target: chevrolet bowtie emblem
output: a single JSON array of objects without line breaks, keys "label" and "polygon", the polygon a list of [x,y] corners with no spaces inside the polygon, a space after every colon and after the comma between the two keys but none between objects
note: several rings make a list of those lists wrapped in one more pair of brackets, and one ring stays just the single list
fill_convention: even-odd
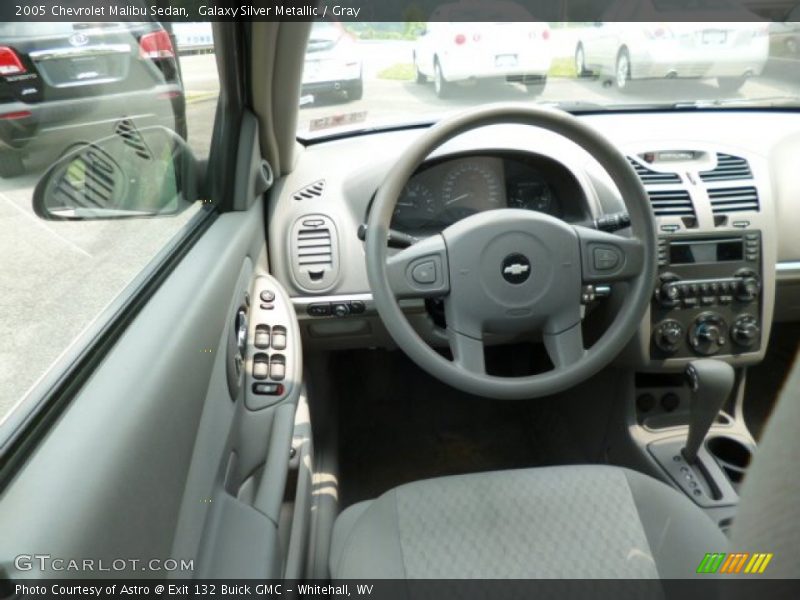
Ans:
[{"label": "chevrolet bowtie emblem", "polygon": [[503,261],[501,271],[502,276],[506,282],[516,285],[524,283],[530,277],[531,271],[531,263],[527,257],[518,253],[507,255]]},{"label": "chevrolet bowtie emblem", "polygon": [[516,263],[506,267],[503,272],[506,274],[517,276],[528,272],[530,268],[529,265],[525,265]]}]

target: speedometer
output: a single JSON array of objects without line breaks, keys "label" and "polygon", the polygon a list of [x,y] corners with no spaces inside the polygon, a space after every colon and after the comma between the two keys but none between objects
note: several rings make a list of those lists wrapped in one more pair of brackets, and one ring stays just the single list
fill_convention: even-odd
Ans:
[{"label": "speedometer", "polygon": [[455,209],[460,213],[471,213],[501,207],[503,184],[501,178],[491,165],[480,161],[465,161],[456,166],[448,172],[444,180],[442,191],[445,208],[449,210]]}]

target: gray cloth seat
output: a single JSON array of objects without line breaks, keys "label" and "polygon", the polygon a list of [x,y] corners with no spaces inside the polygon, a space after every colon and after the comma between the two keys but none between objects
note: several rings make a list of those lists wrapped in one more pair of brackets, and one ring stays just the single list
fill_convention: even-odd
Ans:
[{"label": "gray cloth seat", "polygon": [[727,539],[709,517],[682,494],[655,479],[630,470],[606,466],[570,466],[484,473],[439,478],[402,485],[373,500],[351,506],[340,515],[335,524],[330,555],[330,570],[334,579],[391,578],[691,578],[706,552],[725,551]]}]

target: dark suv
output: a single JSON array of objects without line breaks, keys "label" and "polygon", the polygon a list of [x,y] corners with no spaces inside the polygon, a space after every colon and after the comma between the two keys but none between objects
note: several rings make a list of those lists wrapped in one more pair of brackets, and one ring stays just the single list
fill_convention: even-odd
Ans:
[{"label": "dark suv", "polygon": [[133,120],[139,126],[160,124],[171,128],[185,137],[185,101],[178,62],[171,36],[160,24],[152,22],[104,23],[56,23],[0,22],[0,177],[12,177],[24,173],[24,156],[44,146],[62,151],[76,142],[87,141],[111,135],[117,122],[123,118]]}]

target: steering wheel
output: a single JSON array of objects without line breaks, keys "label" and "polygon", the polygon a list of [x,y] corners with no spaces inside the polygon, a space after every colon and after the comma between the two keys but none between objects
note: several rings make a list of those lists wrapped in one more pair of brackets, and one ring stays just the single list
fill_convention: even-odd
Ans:
[{"label": "steering wheel", "polygon": [[[464,392],[499,399],[535,398],[563,391],[592,376],[613,360],[635,333],[648,307],[656,271],[657,232],[648,196],[627,159],[607,139],[566,112],[541,107],[501,104],[481,107],[439,122],[409,146],[401,155],[378,190],[367,222],[366,255],[368,277],[377,311],[393,339],[417,365],[435,377]],[[585,227],[570,225],[546,214],[517,209],[501,209],[477,213],[389,257],[386,249],[390,223],[399,195],[420,164],[439,146],[466,131],[494,124],[519,124],[543,128],[569,139],[592,155],[614,181],[628,209],[634,237],[623,237]],[[516,333],[538,330],[555,369],[525,377],[499,377],[486,374],[484,355],[485,333]],[[613,322],[589,350],[585,350],[581,327],[582,313],[581,297],[583,285],[628,281],[629,289]],[[450,361],[430,347],[409,324],[398,304],[398,298],[443,298],[448,339],[454,359]]]}]

